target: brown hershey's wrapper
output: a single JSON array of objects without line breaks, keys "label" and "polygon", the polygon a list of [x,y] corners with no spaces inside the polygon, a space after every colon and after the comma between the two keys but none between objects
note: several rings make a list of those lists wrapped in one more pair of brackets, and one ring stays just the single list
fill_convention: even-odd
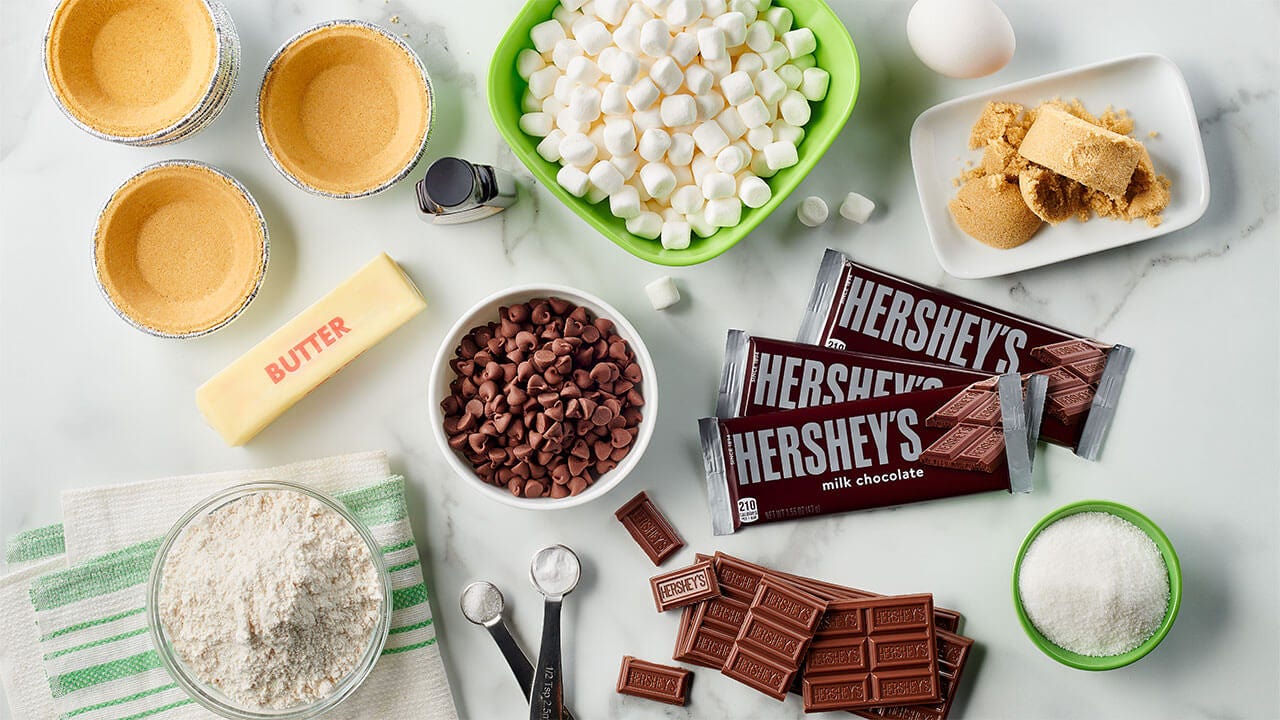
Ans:
[{"label": "brown hershey's wrapper", "polygon": [[987,424],[964,421],[939,428],[926,421],[959,402],[972,403],[972,387],[950,387],[741,418],[707,418],[700,421],[700,434],[714,534],[731,534],[744,525],[889,506],[995,490],[1031,492],[1031,452],[1036,427],[1028,428],[1020,377],[1011,373],[1000,377],[992,390],[980,391],[999,404],[998,422]]},{"label": "brown hershey's wrapper", "polygon": [[826,405],[923,390],[966,385],[992,378],[992,373],[970,370],[948,365],[831,349],[822,346],[752,336],[740,330],[730,330],[727,335],[725,355],[716,413],[720,419]]},{"label": "brown hershey's wrapper", "polygon": [[856,263],[843,253],[826,250],[796,341],[839,349],[947,364],[994,374],[1063,370],[1046,402],[1041,435],[1047,440],[1072,448],[1079,456],[1096,461],[1110,425],[1132,355],[1131,348],[1096,341]]}]

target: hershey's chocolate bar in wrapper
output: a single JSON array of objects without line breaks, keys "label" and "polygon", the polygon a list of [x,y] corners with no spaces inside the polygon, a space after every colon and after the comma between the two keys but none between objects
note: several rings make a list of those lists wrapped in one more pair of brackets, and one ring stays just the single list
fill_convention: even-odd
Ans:
[{"label": "hershey's chocolate bar in wrapper", "polygon": [[1046,440],[1073,449],[1079,456],[1096,461],[1112,420],[1132,354],[1131,347],[1103,343],[858,264],[839,251],[826,250],[796,341],[834,348],[925,361],[942,362],[969,369],[1001,374],[1013,372],[1045,374],[1049,385],[1040,435]]},{"label": "hershey's chocolate bar in wrapper", "polygon": [[[1021,377],[1007,373],[990,388],[956,386],[739,418],[707,418],[700,421],[700,436],[714,534],[731,534],[744,525],[896,505],[988,491],[1031,492],[1032,455],[1038,426],[1028,425]],[[1031,383],[1026,398],[1035,398],[1038,381]]]}]

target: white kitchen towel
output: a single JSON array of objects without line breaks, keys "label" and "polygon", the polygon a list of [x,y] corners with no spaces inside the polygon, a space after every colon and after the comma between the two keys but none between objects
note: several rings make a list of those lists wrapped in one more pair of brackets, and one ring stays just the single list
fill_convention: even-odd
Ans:
[{"label": "white kitchen towel", "polygon": [[[408,519],[402,478],[392,477],[383,453],[367,453],[270,469],[179,478],[65,493],[63,500],[67,557],[71,564],[67,569],[40,575],[32,581],[29,602],[39,627],[39,661],[36,668],[54,705],[53,714],[15,708],[20,717],[89,720],[156,718],[163,720],[209,719],[214,716],[198,708],[166,675],[148,638],[144,611],[146,579],[160,538],[184,511],[203,498],[230,485],[253,481],[286,480],[303,483],[333,494],[363,520],[381,545],[393,580],[392,631],[382,658],[362,687],[327,718],[415,718],[450,720],[457,718],[435,635],[426,587]],[[9,634],[7,623],[0,640]]]},{"label": "white kitchen towel", "polygon": [[43,574],[67,567],[60,554],[41,561],[23,561],[27,566],[0,578],[0,680],[12,711],[12,720],[47,720],[56,716],[53,701],[41,665],[40,636],[34,610],[29,598],[29,591],[33,580]]}]

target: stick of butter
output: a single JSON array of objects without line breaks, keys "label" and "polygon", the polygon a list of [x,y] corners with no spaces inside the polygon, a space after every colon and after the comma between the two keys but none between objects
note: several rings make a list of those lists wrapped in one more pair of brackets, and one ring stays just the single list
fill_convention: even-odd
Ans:
[{"label": "stick of butter", "polygon": [[197,389],[196,402],[207,422],[232,446],[243,445],[320,384],[372,346],[382,340],[426,307],[425,299],[396,262],[383,253]]}]

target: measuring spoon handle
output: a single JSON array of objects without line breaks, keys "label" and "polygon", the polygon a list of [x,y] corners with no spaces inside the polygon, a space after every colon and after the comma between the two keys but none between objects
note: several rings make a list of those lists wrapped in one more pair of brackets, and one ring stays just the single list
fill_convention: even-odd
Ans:
[{"label": "measuring spoon handle", "polygon": [[528,696],[531,691],[533,675],[533,669],[532,664],[518,645],[504,622],[500,621],[486,627],[495,641],[513,673],[523,693]]},{"label": "measuring spoon handle", "polygon": [[560,635],[561,598],[552,599],[548,598],[544,605],[544,614],[541,644],[532,686],[530,701],[530,720],[563,720],[564,716]]}]

